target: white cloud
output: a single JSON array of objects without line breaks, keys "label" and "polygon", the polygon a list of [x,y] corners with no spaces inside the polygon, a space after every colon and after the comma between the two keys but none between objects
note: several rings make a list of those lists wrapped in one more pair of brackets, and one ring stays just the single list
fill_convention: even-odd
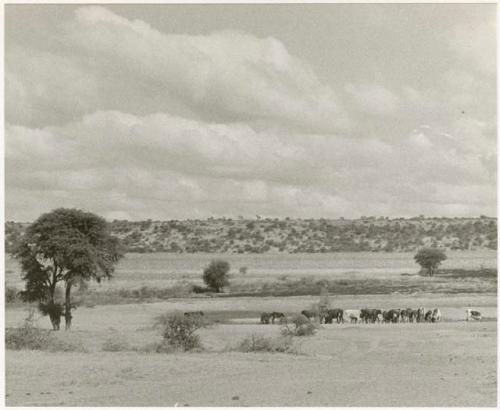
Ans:
[{"label": "white cloud", "polygon": [[[153,99],[159,107],[185,104],[203,116],[215,116],[217,120],[240,120],[284,124],[315,132],[329,132],[347,129],[349,121],[345,112],[331,87],[322,83],[307,64],[289,53],[281,41],[273,37],[260,38],[248,33],[233,31],[221,31],[202,36],[170,34],[157,31],[141,20],[130,21],[100,6],[85,6],[76,10],[74,19],[66,24],[60,35],[60,41],[67,46],[66,55],[35,52],[13,46],[7,50],[8,96],[7,121],[22,124],[22,118],[16,114],[19,105],[29,106],[31,111],[48,112],[53,123],[57,115],[71,119],[71,113],[84,114],[100,109],[126,110],[129,106],[140,107],[141,102],[149,106],[148,99]],[[59,114],[49,114],[55,107]],[[43,115],[36,118],[44,124]],[[22,92],[26,97],[20,102]]]},{"label": "white cloud", "polygon": [[392,92],[381,85],[373,84],[350,84],[350,83],[345,86],[345,91],[350,94],[360,110],[369,114],[381,116],[391,116],[396,114],[398,110],[400,102],[399,97]]}]

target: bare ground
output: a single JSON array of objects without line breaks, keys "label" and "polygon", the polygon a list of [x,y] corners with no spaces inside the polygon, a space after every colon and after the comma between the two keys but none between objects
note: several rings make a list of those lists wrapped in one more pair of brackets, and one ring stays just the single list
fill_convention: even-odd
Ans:
[{"label": "bare ground", "polygon": [[[250,334],[279,335],[280,326],[257,325],[258,318],[238,316],[238,312],[279,310],[290,313],[299,311],[318,301],[318,297],[264,298],[181,299],[158,303],[80,308],[75,311],[74,330],[58,332],[57,337],[83,344],[88,353],[56,353],[6,350],[6,404],[10,406],[171,406],[175,405],[206,406],[496,406],[496,295],[421,295],[420,296],[387,295],[336,297],[331,304],[341,307],[440,307],[444,322],[437,324],[352,325],[324,325],[314,337],[296,338],[296,346],[301,354],[242,353],[228,352],[228,348]],[[204,310],[207,315],[224,313],[226,318],[236,318],[200,332],[207,353],[175,354],[138,353],[133,351],[102,352],[102,344],[107,340],[125,340],[135,348],[159,339],[151,325],[153,317],[159,313],[174,310]],[[27,313],[23,308],[7,308],[6,313],[6,326],[17,325]],[[465,322],[464,310],[469,305],[482,311],[487,320],[483,322]],[[40,327],[48,327],[48,318],[40,318]]]}]

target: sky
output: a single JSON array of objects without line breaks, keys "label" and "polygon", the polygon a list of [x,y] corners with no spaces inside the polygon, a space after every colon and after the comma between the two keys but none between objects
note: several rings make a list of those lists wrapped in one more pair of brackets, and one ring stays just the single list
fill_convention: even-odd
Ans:
[{"label": "sky", "polygon": [[42,213],[58,207],[74,207],[98,213],[108,219],[155,220],[236,217],[354,218],[364,216],[412,217],[417,215],[459,217],[497,214],[496,98],[496,4],[409,4],[151,5],[5,5],[5,220],[32,221]]}]

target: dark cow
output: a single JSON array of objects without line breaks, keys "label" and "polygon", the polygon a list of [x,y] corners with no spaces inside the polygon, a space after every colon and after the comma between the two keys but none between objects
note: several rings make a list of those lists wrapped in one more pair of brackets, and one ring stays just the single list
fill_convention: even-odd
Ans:
[{"label": "dark cow", "polygon": [[324,317],[324,323],[327,324],[331,324],[335,318],[338,324],[342,322],[343,313],[343,309],[328,309]]},{"label": "dark cow", "polygon": [[417,311],[417,322],[424,322],[425,320],[425,309],[424,307],[420,307]]},{"label": "dark cow", "polygon": [[398,322],[400,318],[400,309],[392,309],[388,311],[388,317],[390,322],[394,323],[398,323]]},{"label": "dark cow", "polygon": [[410,323],[411,323],[415,322],[417,318],[418,310],[408,309],[407,308],[408,314],[408,319]]},{"label": "dark cow", "polygon": [[286,318],[284,314],[280,312],[272,312],[271,315],[271,320],[272,324],[274,324],[276,319],[278,319],[278,322],[282,322],[286,320]]},{"label": "dark cow", "polygon": [[315,311],[311,310],[304,310],[300,312],[302,313],[301,314],[310,320],[317,317],[318,315],[319,314]]},{"label": "dark cow", "polygon": [[368,309],[364,308],[366,309],[361,309],[360,317],[361,321],[363,321],[366,323],[374,323],[379,320],[378,315],[382,313],[381,310],[377,309]]},{"label": "dark cow", "polygon": [[432,320],[432,315],[433,311],[432,310],[428,310],[425,314],[424,320],[426,321],[424,322],[431,322]]},{"label": "dark cow", "polygon": [[264,312],[264,313],[261,314],[261,316],[260,320],[261,324],[270,324],[271,318],[272,320],[272,315],[273,314]]}]

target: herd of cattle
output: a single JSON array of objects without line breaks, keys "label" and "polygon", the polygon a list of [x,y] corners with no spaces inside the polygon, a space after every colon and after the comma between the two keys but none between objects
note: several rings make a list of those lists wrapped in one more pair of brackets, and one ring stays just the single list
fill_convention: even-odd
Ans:
[{"label": "herd of cattle", "polygon": [[[313,310],[304,310],[300,313],[310,320],[319,320],[319,323],[330,324],[334,321],[338,323],[350,322],[351,323],[399,323],[403,322],[414,323],[435,323],[441,321],[441,312],[438,308],[427,310],[423,307],[416,309],[407,308],[405,309],[393,309],[385,311],[378,309],[330,309],[320,313]],[[268,313],[266,312],[261,314],[260,322],[263,324],[274,324],[276,321],[281,322],[287,319],[282,312],[274,312]],[[467,319],[481,320],[481,313],[470,309],[466,309]]]}]

